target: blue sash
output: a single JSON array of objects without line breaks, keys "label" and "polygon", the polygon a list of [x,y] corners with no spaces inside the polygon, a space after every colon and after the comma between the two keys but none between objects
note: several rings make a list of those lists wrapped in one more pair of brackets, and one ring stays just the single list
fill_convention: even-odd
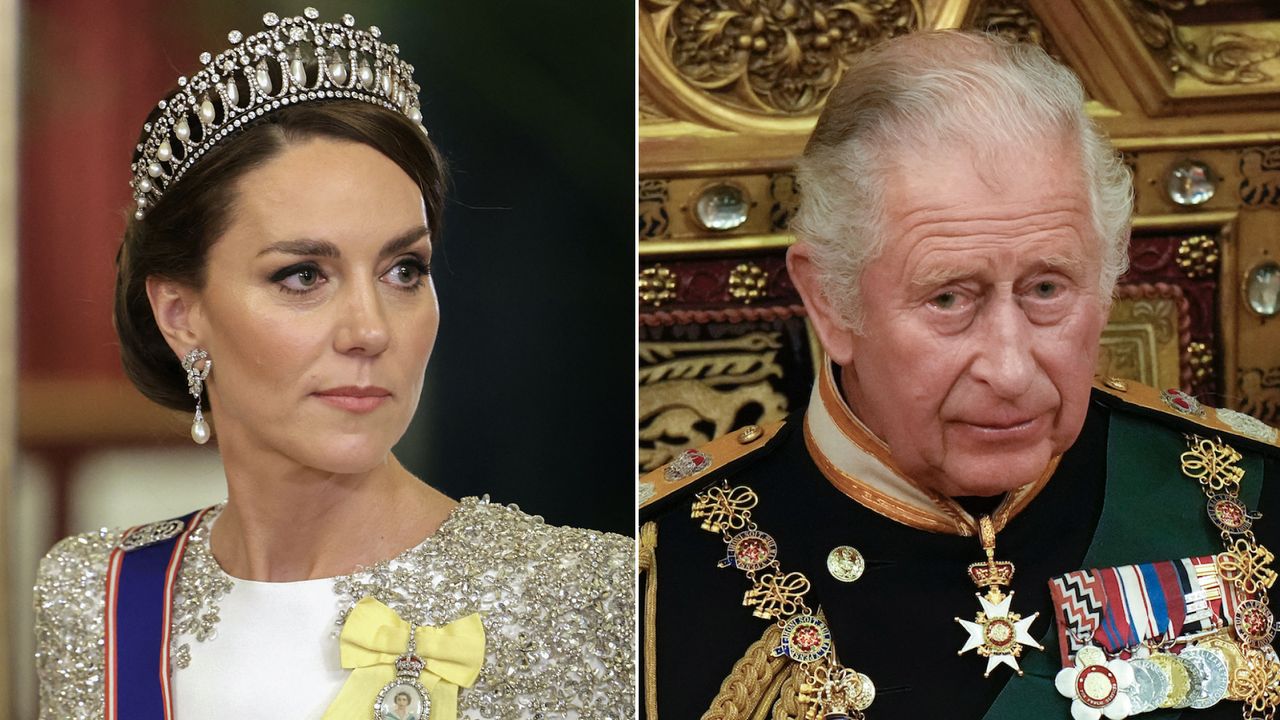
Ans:
[{"label": "blue sash", "polygon": [[173,590],[189,535],[208,510],[204,509],[173,520],[131,528],[109,556],[105,600],[105,720],[172,720],[173,712],[170,690],[170,620]]}]

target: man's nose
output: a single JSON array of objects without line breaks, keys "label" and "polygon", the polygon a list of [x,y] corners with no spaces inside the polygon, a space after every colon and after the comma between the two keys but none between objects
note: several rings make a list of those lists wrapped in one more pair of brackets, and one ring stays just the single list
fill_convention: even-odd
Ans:
[{"label": "man's nose", "polygon": [[993,389],[997,396],[1007,399],[1016,399],[1029,391],[1036,372],[1037,364],[1033,354],[1033,335],[1030,321],[1014,297],[1006,296],[995,300],[984,308],[979,327],[983,329],[976,341],[981,343],[970,369],[973,376]]}]

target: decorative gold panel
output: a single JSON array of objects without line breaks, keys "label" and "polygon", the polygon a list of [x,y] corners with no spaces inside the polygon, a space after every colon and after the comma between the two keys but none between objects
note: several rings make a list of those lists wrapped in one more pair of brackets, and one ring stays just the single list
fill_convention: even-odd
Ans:
[{"label": "decorative gold panel", "polygon": [[789,409],[786,397],[771,385],[770,378],[781,378],[783,370],[776,357],[782,345],[779,332],[753,332],[734,338],[685,342],[643,342],[640,346],[640,469],[642,473],[661,466],[683,449],[702,444],[731,430],[740,411],[754,403],[762,408],[760,423],[783,419]]},{"label": "decorative gold panel", "polygon": [[[1199,26],[1178,24],[1171,13],[1187,9],[1187,0],[1122,0],[1125,9],[1143,43],[1161,59],[1171,74],[1177,79],[1189,77],[1210,85],[1247,85],[1272,81],[1280,68],[1280,42],[1267,29],[1275,23],[1243,25],[1228,24]],[[1198,0],[1195,5],[1204,5],[1203,0]]]},{"label": "decorative gold panel", "polygon": [[1183,387],[1181,355],[1187,344],[1182,337],[1186,315],[1180,290],[1173,286],[1142,285],[1119,288],[1120,297],[1114,302],[1109,320],[1102,336],[1097,371],[1101,375],[1132,379],[1159,388]]},{"label": "decorative gold panel", "polygon": [[[645,96],[655,101],[645,111],[651,115],[660,113],[724,129],[782,130],[810,126],[828,92],[839,80],[850,58],[879,40],[920,28],[921,11],[917,0],[782,0],[778,2],[752,2],[748,0],[640,0],[640,45],[641,83]],[[799,119],[801,123],[786,123],[788,119]]]}]

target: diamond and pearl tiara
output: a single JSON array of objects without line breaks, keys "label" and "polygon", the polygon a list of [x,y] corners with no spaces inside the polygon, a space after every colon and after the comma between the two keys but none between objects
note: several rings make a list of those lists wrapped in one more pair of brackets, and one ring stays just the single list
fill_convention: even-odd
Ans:
[{"label": "diamond and pearl tiara", "polygon": [[264,30],[247,36],[233,29],[227,36],[232,46],[214,56],[206,52],[198,58],[204,67],[190,77],[178,77],[178,92],[159,102],[158,116],[144,125],[145,141],[137,145],[131,182],[139,220],[202,156],[228,136],[272,112],[296,103],[333,99],[359,100],[400,112],[424,130],[418,96],[420,88],[412,79],[413,66],[398,58],[399,46],[380,41],[381,31],[374,25],[367,31],[355,29],[355,18],[343,14],[340,23],[320,23],[318,10],[308,6],[300,17],[282,18],[268,11],[263,17]]}]

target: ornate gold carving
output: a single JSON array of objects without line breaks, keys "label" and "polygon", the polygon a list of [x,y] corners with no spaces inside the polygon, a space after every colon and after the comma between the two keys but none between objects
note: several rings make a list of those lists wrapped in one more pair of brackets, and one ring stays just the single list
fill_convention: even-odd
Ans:
[{"label": "ornate gold carving", "polygon": [[771,176],[770,183],[770,196],[773,201],[770,212],[771,229],[775,231],[785,231],[798,209],[800,200],[798,183],[793,173],[778,173]]},{"label": "ornate gold carving", "polygon": [[1183,238],[1180,242],[1177,252],[1176,263],[1186,276],[1194,279],[1208,277],[1215,273],[1219,262],[1219,254],[1217,240],[1211,235],[1196,235]]},{"label": "ornate gold carving", "polygon": [[786,396],[772,387],[769,378],[781,378],[783,372],[776,355],[782,346],[779,332],[755,332],[731,339],[696,342],[640,343],[640,441],[654,445],[640,448],[640,471],[646,472],[661,466],[686,448],[704,443],[731,430],[740,412],[753,405],[760,407],[760,423],[784,418],[788,408]]},{"label": "ornate gold carving", "polygon": [[1212,375],[1213,371],[1214,353],[1205,343],[1198,341],[1192,341],[1188,345],[1186,350],[1194,381],[1201,382]]},{"label": "ornate gold carving", "polygon": [[642,21],[647,20],[661,43],[665,59],[684,81],[723,104],[752,113],[771,115],[814,114],[841,76],[849,58],[883,38],[905,33],[918,26],[919,10],[911,0],[776,0],[768,2],[749,0],[642,0]]},{"label": "ornate gold carving", "polygon": [[[1188,74],[1206,83],[1218,85],[1255,84],[1273,79],[1260,67],[1266,62],[1280,56],[1280,43],[1273,39],[1255,37],[1232,30],[1213,30],[1201,37],[1190,40],[1187,29],[1178,27],[1168,13],[1186,8],[1187,0],[1123,0],[1123,4],[1141,40],[1160,57],[1173,75]],[[1194,0],[1196,5],[1203,5],[1206,0]]]},{"label": "ornate gold carving", "polygon": [[1188,439],[1190,449],[1180,455],[1180,459],[1183,473],[1215,492],[1238,493],[1239,485],[1245,471],[1236,464],[1242,459],[1240,453],[1230,446],[1222,442],[1191,435]]},{"label": "ornate gold carving", "polygon": [[1271,206],[1280,206],[1280,146],[1246,148],[1241,153],[1239,165],[1242,177],[1239,190],[1241,202],[1246,206],[1254,207]]},{"label": "ornate gold carving", "polygon": [[1250,595],[1257,593],[1260,589],[1270,589],[1277,577],[1277,572],[1267,567],[1274,559],[1274,555],[1262,545],[1253,543],[1244,538],[1239,538],[1232,544],[1231,549],[1218,555],[1217,566],[1223,580],[1233,583]]},{"label": "ornate gold carving", "polygon": [[1178,331],[1180,315],[1178,300],[1172,297],[1136,298],[1122,297],[1114,301],[1108,323],[1102,336],[1096,373],[1105,377],[1128,378],[1158,387],[1181,387],[1180,370],[1182,345]]},{"label": "ornate gold carving", "polygon": [[754,263],[747,262],[737,265],[730,273],[728,283],[730,296],[746,304],[750,304],[754,300],[764,296],[766,292],[768,278],[764,270]]},{"label": "ornate gold carving", "polygon": [[676,275],[668,268],[658,265],[642,269],[638,277],[638,295],[641,303],[658,307],[663,303],[675,299],[678,281]]},{"label": "ornate gold carving", "polygon": [[1249,368],[1241,370],[1239,380],[1241,399],[1240,410],[1264,421],[1274,424],[1280,417],[1280,367],[1273,367],[1265,370],[1261,368]]},{"label": "ornate gold carving", "polygon": [[796,571],[779,576],[775,573],[768,573],[759,577],[751,588],[744,593],[743,606],[753,607],[752,614],[756,617],[767,620],[771,620],[795,614],[802,608],[804,594],[810,589],[810,582],[803,573]]},{"label": "ornate gold carving", "polygon": [[656,179],[646,179],[640,181],[638,193],[639,233],[640,240],[667,237],[670,231],[670,219],[666,206],[669,196],[668,184],[666,180]]},{"label": "ornate gold carving", "polygon": [[729,489],[718,486],[712,486],[698,496],[691,510],[691,518],[702,519],[701,529],[711,532],[734,531],[743,529],[747,521],[747,514],[758,502],[758,496],[747,486],[739,486]]},{"label": "ornate gold carving", "polygon": [[640,123],[658,122],[670,120],[669,116],[643,88],[638,88],[637,93],[639,116]]},{"label": "ornate gold carving", "polygon": [[975,29],[997,34],[1016,41],[1038,45],[1052,56],[1061,60],[1061,56],[1043,24],[1025,0],[986,0],[978,5],[970,24]]}]

